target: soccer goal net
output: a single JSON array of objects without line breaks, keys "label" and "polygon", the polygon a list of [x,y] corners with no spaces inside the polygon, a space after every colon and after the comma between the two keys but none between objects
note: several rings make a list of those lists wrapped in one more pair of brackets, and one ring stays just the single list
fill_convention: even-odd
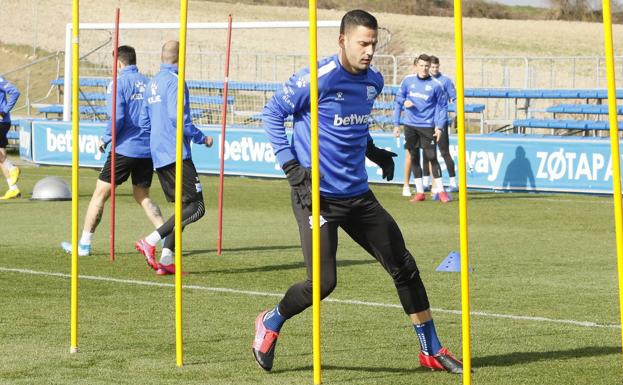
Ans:
[{"label": "soccer goal net", "polygon": [[[227,123],[231,125],[260,126],[260,111],[273,93],[290,75],[309,64],[308,21],[274,21],[270,22],[234,22],[232,26],[229,85],[229,95],[227,103]],[[191,96],[191,114],[194,122],[201,125],[221,123],[222,96],[226,57],[227,23],[188,23],[186,77]],[[80,25],[80,102],[87,114],[97,115],[97,111],[102,112],[105,104],[105,93],[112,71],[112,58],[114,25],[110,23],[86,23]],[[119,45],[130,45],[137,50],[137,65],[140,71],[150,77],[159,71],[161,46],[165,41],[179,39],[179,23],[120,23],[119,28]],[[318,21],[318,58],[334,54],[338,50],[339,21]],[[71,86],[71,24],[66,29],[66,52],[63,88],[68,91]],[[389,43],[392,34],[382,27],[379,32],[378,53]],[[67,91],[64,95],[64,120],[70,120],[71,94]],[[392,71],[395,64],[379,55],[374,64]]]}]

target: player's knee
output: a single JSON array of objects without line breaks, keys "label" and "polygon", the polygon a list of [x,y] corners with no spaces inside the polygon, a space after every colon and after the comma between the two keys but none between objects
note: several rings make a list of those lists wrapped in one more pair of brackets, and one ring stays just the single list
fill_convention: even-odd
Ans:
[{"label": "player's knee", "polygon": [[325,298],[331,294],[334,290],[336,288],[337,282],[336,278],[334,277],[329,277],[327,278],[322,278],[321,281],[321,298]]},{"label": "player's knee", "polygon": [[143,187],[135,186],[133,186],[133,195],[136,202],[140,205],[147,199],[149,199],[149,190]]},{"label": "player's knee", "polygon": [[396,286],[409,285],[416,281],[420,280],[419,271],[415,262],[415,261],[408,251],[403,260],[404,262],[401,266],[397,268],[390,272],[393,280]]}]

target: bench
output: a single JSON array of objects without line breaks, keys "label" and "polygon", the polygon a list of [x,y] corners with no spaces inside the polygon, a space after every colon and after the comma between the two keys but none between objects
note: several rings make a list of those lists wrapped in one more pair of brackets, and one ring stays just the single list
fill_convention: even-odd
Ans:
[{"label": "bench", "polygon": [[[596,105],[592,104],[561,104],[548,107],[545,111],[554,114],[558,113],[573,114],[591,114],[606,115],[609,113],[608,109],[608,105],[600,104]],[[623,105],[617,105],[617,115],[623,115]]]},{"label": "bench", "polygon": [[[544,128],[548,128],[553,130],[557,129],[574,130],[584,131],[591,130],[609,130],[610,126],[608,121],[582,120],[568,119],[564,120],[558,119],[517,119],[512,122],[513,127]],[[618,129],[623,131],[623,122],[618,122]]]}]

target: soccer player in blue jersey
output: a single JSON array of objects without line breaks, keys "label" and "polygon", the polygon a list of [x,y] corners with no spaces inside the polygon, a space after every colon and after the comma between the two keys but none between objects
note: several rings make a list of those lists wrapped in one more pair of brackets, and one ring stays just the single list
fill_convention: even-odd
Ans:
[{"label": "soccer player in blue jersey", "polygon": [[[449,177],[449,192],[454,192],[458,191],[456,177],[455,164],[449,150],[449,130],[450,122],[447,121],[441,136],[437,143],[441,155],[445,162]],[[441,73],[439,69],[440,65],[439,57],[430,55],[431,63],[429,72],[432,78],[442,86],[448,103],[454,103],[456,99],[456,89],[451,79]],[[428,182],[427,181],[430,175],[430,167],[424,167],[423,174],[424,186],[427,186]],[[428,159],[424,155],[424,164],[428,164]]]},{"label": "soccer player in blue jersey", "polygon": [[[421,350],[419,356],[420,363],[428,368],[456,373],[462,373],[462,364],[441,345],[435,330],[427,294],[414,259],[407,249],[401,232],[393,218],[379,203],[369,187],[365,166],[366,157],[381,167],[384,179],[392,180],[394,171],[393,153],[376,147],[369,134],[368,121],[375,98],[383,90],[384,80],[380,73],[371,63],[377,42],[377,20],[370,14],[361,10],[353,10],[345,14],[341,22],[338,53],[318,62],[320,171],[323,176],[320,183],[321,295],[325,299],[336,287],[336,252],[338,244],[338,227],[342,229],[365,250],[380,262],[393,279],[402,306],[410,318],[419,339]],[[310,107],[309,68],[295,73],[275,94],[263,110],[263,123],[278,161],[282,168],[291,187],[291,202],[298,225],[307,272],[307,279],[291,286],[276,307],[259,313],[255,322],[256,333],[251,348],[256,361],[264,370],[271,371],[278,337],[284,322],[307,309],[312,303],[312,287],[311,274],[312,250],[310,172]],[[294,116],[292,143],[288,142],[284,126],[285,118],[290,115]]]},{"label": "soccer player in blue jersey", "polygon": [[11,83],[4,78],[0,76],[0,168],[6,179],[9,189],[0,198],[2,200],[12,199],[21,197],[21,193],[17,185],[20,173],[20,169],[16,166],[7,158],[6,149],[8,142],[7,135],[11,125],[11,119],[10,112],[15,105],[20,95],[19,90]]},{"label": "soccer player in blue jersey", "polygon": [[[429,55],[421,54],[414,62],[416,73],[405,77],[401,83],[400,87],[395,97],[394,122],[394,133],[396,137],[400,136],[400,124],[404,124],[404,131],[406,146],[409,152],[416,188],[416,194],[410,201],[414,203],[425,200],[424,189],[422,178],[422,166],[420,162],[420,147],[424,152],[426,157],[429,161],[438,191],[440,201],[444,203],[450,200],[448,194],[444,191],[441,176],[441,170],[436,155],[436,143],[440,138],[447,124],[447,103],[444,90],[429,74],[430,60]],[[427,162],[423,167],[429,167]]]},{"label": "soccer player in blue jersey", "polygon": [[[168,41],[162,47],[160,72],[149,82],[140,117],[140,127],[150,131],[150,148],[154,166],[167,201],[175,202],[175,184],[177,112],[178,69],[179,41]],[[202,133],[191,121],[188,87],[185,85],[183,136],[182,209],[182,227],[199,220],[205,212],[202,188],[192,157],[190,145],[191,141],[211,147],[213,143],[213,138]],[[135,248],[144,256],[147,263],[159,275],[168,275],[175,274],[175,267],[173,253],[175,242],[174,232],[175,214],[153,232],[135,243]],[[161,239],[165,239],[159,264],[155,259],[155,246]]]},{"label": "soccer player in blue jersey", "polygon": [[[136,53],[133,47],[125,45],[118,47],[118,58],[117,65],[118,71],[116,105],[115,187],[120,185],[132,175],[133,195],[135,200],[143,209],[148,218],[156,228],[164,223],[159,206],[152,201],[149,195],[149,191],[153,176],[153,165],[149,148],[149,131],[138,126],[141,106],[145,95],[145,88],[149,79],[139,72],[136,63]],[[91,255],[92,236],[100,222],[105,204],[111,194],[111,152],[106,161],[101,171],[94,191],[86,212],[82,235],[78,245],[78,255],[83,256]],[[112,140],[112,119],[108,121],[104,135],[101,139],[100,151],[103,152]],[[107,99],[108,115],[112,117],[112,81],[107,88]],[[62,242],[61,247],[70,254],[73,248],[70,242]]]}]

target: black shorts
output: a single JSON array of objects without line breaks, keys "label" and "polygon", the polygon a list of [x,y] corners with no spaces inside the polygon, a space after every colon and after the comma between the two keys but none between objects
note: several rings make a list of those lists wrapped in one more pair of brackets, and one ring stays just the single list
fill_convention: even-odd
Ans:
[{"label": "black shorts", "polygon": [[434,128],[427,128],[417,127],[406,125],[404,126],[405,144],[405,149],[410,150],[414,150],[420,148],[424,149],[431,148],[435,148],[436,142],[434,136]]},{"label": "black shorts", "polygon": [[[116,154],[115,159],[115,184],[119,185],[126,181],[131,174],[132,178],[132,184],[136,186],[148,188],[151,184],[153,176],[153,163],[151,158],[136,158],[124,156],[120,154]],[[102,182],[110,183],[111,179],[111,154],[109,153],[108,157],[100,173],[99,178]]]},{"label": "black shorts", "polygon": [[0,123],[0,148],[6,148],[8,144],[7,134],[11,126],[11,122],[7,122],[3,123]]},{"label": "black shorts", "polygon": [[[202,189],[195,166],[191,159],[185,159],[183,163],[182,192],[182,203],[187,203],[199,201],[203,201]],[[156,169],[163,191],[168,202],[175,202],[175,163],[174,163],[164,167]]]}]

